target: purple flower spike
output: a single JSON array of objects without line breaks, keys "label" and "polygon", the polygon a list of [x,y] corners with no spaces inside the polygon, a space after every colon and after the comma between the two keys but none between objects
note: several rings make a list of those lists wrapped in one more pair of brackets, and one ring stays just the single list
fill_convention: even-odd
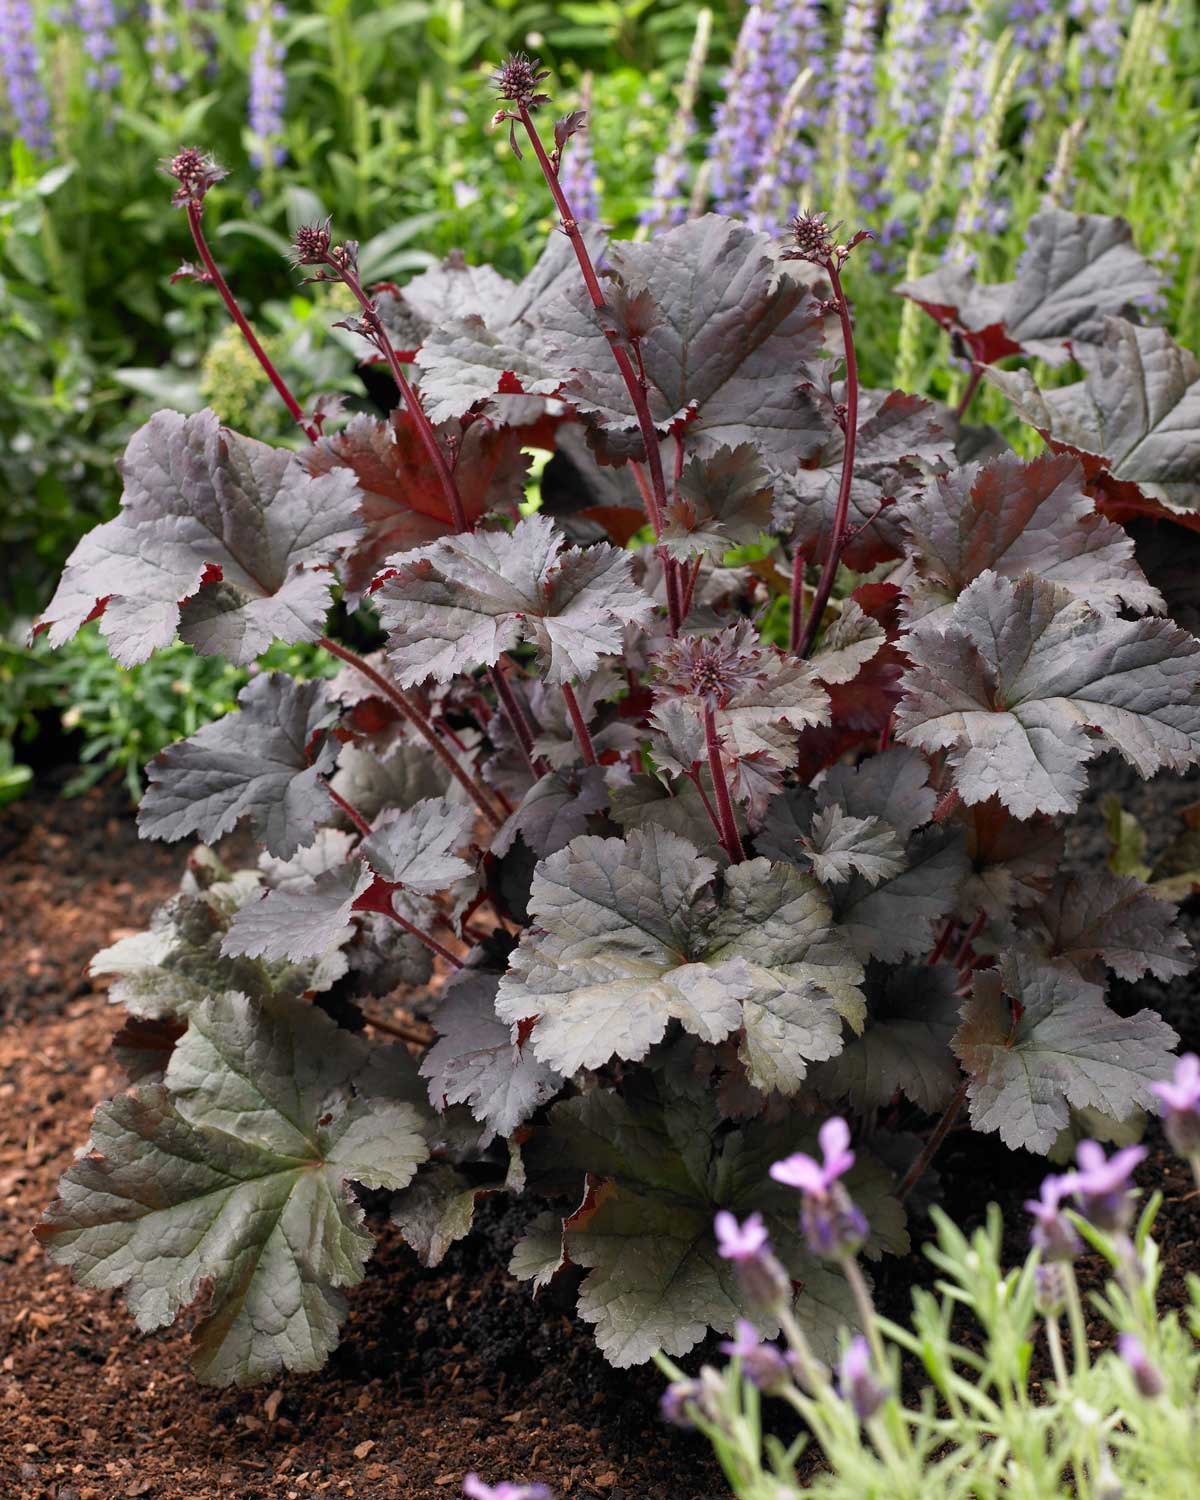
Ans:
[{"label": "purple flower spike", "polygon": [[868,1237],[869,1229],[865,1218],[838,1180],[854,1165],[854,1153],[849,1150],[850,1129],[842,1118],[833,1117],[820,1128],[819,1139],[823,1160],[819,1162],[801,1151],[771,1166],[770,1175],[774,1180],[799,1189],[804,1196],[801,1221],[809,1247],[821,1258],[838,1259],[855,1254]]},{"label": "purple flower spike", "polygon": [[44,82],[41,58],[38,51],[34,13],[30,0],[0,0],[0,74],[10,113],[16,132],[33,153],[44,155],[51,151],[50,104]]},{"label": "purple flower spike", "polygon": [[474,1473],[470,1473],[464,1478],[462,1494],[470,1500],[553,1500],[552,1491],[543,1484],[521,1485],[504,1481],[494,1486],[487,1485]]},{"label": "purple flower spike", "polygon": [[1174,1075],[1171,1080],[1149,1085],[1151,1089],[1163,1107],[1164,1131],[1173,1149],[1185,1157],[1200,1157],[1200,1056],[1188,1053],[1178,1059]]},{"label": "purple flower spike", "polygon": [[1062,1200],[1070,1191],[1073,1185],[1070,1177],[1050,1175],[1042,1181],[1039,1199],[1025,1201],[1024,1205],[1035,1220],[1030,1236],[1032,1244],[1042,1252],[1043,1259],[1048,1262],[1071,1261],[1081,1252],[1082,1246],[1077,1232],[1061,1211]]},{"label": "purple flower spike", "polygon": [[814,1196],[827,1196],[835,1181],[845,1174],[854,1164],[854,1153],[848,1149],[850,1137],[849,1128],[844,1119],[834,1116],[822,1125],[818,1137],[823,1157],[823,1164],[804,1153],[799,1152],[771,1166],[770,1175],[775,1180]]},{"label": "purple flower spike", "polygon": [[786,1383],[789,1377],[789,1367],[783,1355],[774,1345],[761,1342],[755,1326],[746,1319],[738,1319],[736,1326],[736,1337],[730,1341],[722,1341],[720,1350],[731,1359],[735,1358],[741,1361],[743,1374],[761,1391],[771,1392]]},{"label": "purple flower spike", "polygon": [[718,1252],[723,1258],[740,1261],[756,1258],[768,1243],[768,1234],[760,1213],[752,1213],[741,1226],[732,1213],[722,1210],[717,1213],[714,1223],[718,1242]]},{"label": "purple flower spike", "polygon": [[1127,1332],[1119,1335],[1117,1343],[1120,1357],[1132,1374],[1136,1388],[1143,1397],[1153,1400],[1162,1395],[1165,1389],[1165,1381],[1160,1371],[1150,1360],[1141,1341],[1136,1335]]},{"label": "purple flower spike", "polygon": [[694,1428],[695,1424],[688,1408],[698,1406],[704,1392],[699,1380],[688,1379],[674,1382],[667,1387],[660,1398],[660,1411],[663,1418],[669,1424],[686,1430]]},{"label": "purple flower spike", "polygon": [[1077,1149],[1078,1170],[1069,1176],[1067,1181],[1077,1200],[1081,1213],[1097,1228],[1109,1232],[1122,1232],[1127,1228],[1132,1215],[1131,1176],[1134,1169],[1146,1156],[1146,1149],[1139,1146],[1124,1148],[1107,1159],[1103,1149],[1097,1142],[1088,1140],[1080,1143]]},{"label": "purple flower spike", "polygon": [[889,1392],[877,1379],[873,1370],[869,1345],[863,1335],[856,1335],[844,1352],[839,1366],[838,1383],[840,1394],[852,1407],[861,1422],[866,1422],[876,1413],[888,1397]]},{"label": "purple flower spike", "polygon": [[752,1306],[768,1310],[790,1297],[791,1283],[786,1271],[769,1249],[767,1230],[759,1213],[753,1213],[741,1225],[732,1213],[721,1209],[714,1219],[718,1253],[723,1258],[735,1262],[742,1292]]}]

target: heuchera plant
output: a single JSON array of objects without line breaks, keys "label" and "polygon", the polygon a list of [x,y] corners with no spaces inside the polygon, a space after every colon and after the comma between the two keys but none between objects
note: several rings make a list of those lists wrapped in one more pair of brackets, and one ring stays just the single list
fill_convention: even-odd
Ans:
[{"label": "heuchera plant", "polygon": [[[345,665],[331,682],[256,675],[233,712],[155,758],[139,819],[146,837],[213,841],[245,822],[264,849],[256,869],[230,872],[204,847],[149,932],[120,941],[94,961],[130,1015],[115,1043],[132,1087],[97,1109],[88,1153],[70,1168],[38,1235],[86,1286],[124,1288],[140,1327],[158,1328],[197,1302],[195,1370],[208,1382],[248,1382],[323,1362],[373,1244],[352,1185],[388,1191],[399,1231],[429,1265],[469,1229],[481,1193],[526,1192],[541,1205],[511,1264],[537,1290],[569,1262],[584,1270],[577,1306],[616,1365],[685,1352],[709,1331],[777,1333],[776,1302],[752,1309],[712,1223],[761,1225],[789,1290],[789,1320],[824,1359],[863,1295],[795,1222],[794,1189],[767,1169],[815,1148],[816,1122],[835,1107],[853,1123],[855,1151],[827,1142],[828,1202],[860,1205],[866,1260],[908,1248],[903,1201],[964,1107],[974,1127],[1039,1152],[1066,1154],[1080,1134],[1128,1135],[1177,1041],[1161,1018],[1109,1010],[1104,978],[1181,974],[1190,960],[1170,909],[1133,878],[1063,867],[1063,818],[1078,811],[1090,760],[1112,749],[1146,775],[1200,756],[1200,643],[1174,625],[1111,512],[1196,515],[1196,363],[1162,332],[1125,321],[1127,299],[1157,285],[1123,224],[1050,210],[1037,218],[1014,285],[909,286],[1048,439],[1031,462],[932,401],[859,386],[844,271],[862,238],[805,213],[785,245],[711,214],[643,242],[616,243],[576,218],[558,175],[581,115],[539,131],[545,72],[519,54],[498,71],[499,123],[542,173],[560,224],[523,283],[454,257],[403,287],[366,288],[329,222],[299,231],[294,258],[312,281],[339,283],[358,309],[345,322],[392,374],[400,399],[388,415],[301,409],[263,351],[207,247],[204,203],[221,170],[195,149],[168,163],[199,259],[181,270],[217,290],[298,424],[299,452],[223,430],[213,414],[157,413],[128,444],[121,513],[81,542],[40,625],[57,644],[96,617],[115,658],[132,665],[175,638],[248,665],[273,641],[318,642]],[[1084,382],[1048,391],[986,362],[1016,353],[1081,364]],[[377,615],[380,647],[363,657],[326,632],[336,598]],[[415,987],[411,1025],[377,1013],[398,985]],[[554,450],[527,504],[531,448]]]}]

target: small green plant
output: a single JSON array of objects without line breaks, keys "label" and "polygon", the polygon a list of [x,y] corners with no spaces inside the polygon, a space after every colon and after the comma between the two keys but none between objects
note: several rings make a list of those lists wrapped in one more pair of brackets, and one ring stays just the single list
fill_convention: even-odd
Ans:
[{"label": "small green plant", "polygon": [[[767,1230],[758,1214],[739,1225],[730,1214],[718,1215],[719,1252],[736,1266],[746,1299],[783,1327],[787,1348],[763,1342],[748,1320],[721,1349],[731,1357],[723,1371],[707,1366],[691,1379],[661,1354],[657,1360],[672,1381],[662,1400],[667,1419],[700,1429],[710,1439],[738,1500],[788,1500],[803,1493],[830,1500],[990,1500],[1003,1495],[1029,1500],[1189,1500],[1200,1483],[1200,1277],[1189,1277],[1190,1312],[1160,1314],[1156,1305],[1162,1265],[1151,1231],[1163,1196],[1155,1192],[1134,1224],[1133,1170],[1147,1153],[1139,1146],[1116,1151],[1110,1159],[1093,1140],[1079,1145],[1077,1170],[1044,1180],[1039,1198],[1027,1204],[1034,1221],[1031,1253],[1018,1269],[1002,1268],[1000,1210],[993,1204],[985,1224],[969,1236],[935,1209],[936,1242],[925,1251],[941,1274],[937,1293],[917,1290],[908,1326],[878,1316],[856,1257],[868,1228],[839,1181],[854,1159],[845,1122],[833,1118],[822,1129],[823,1164],[801,1153],[771,1168],[771,1176],[801,1189],[804,1232],[813,1251],[842,1267],[854,1287],[861,1332],[846,1333],[836,1374],[820,1362],[789,1310],[790,1283],[769,1249]],[[1168,1139],[1200,1175],[1200,1059],[1181,1057],[1172,1080],[1155,1085]],[[1114,1349],[1093,1355],[1073,1264],[1086,1247],[1106,1260],[1113,1279],[1091,1302],[1116,1337]],[[762,1395],[784,1400],[803,1419],[806,1431],[788,1447],[763,1430]],[[826,1466],[802,1485],[796,1467],[811,1440],[820,1447]],[[927,1380],[913,1401],[900,1394],[904,1361],[919,1364]],[[1035,1384],[1035,1351],[1043,1339],[1054,1375]]]},{"label": "small green plant", "polygon": [[[145,761],[182,735],[190,735],[235,707],[237,695],[248,680],[248,673],[220,659],[200,656],[178,643],[143,664],[126,669],[111,658],[97,628],[87,628],[63,652],[52,652],[40,641],[27,649],[0,640],[0,682],[6,698],[0,724],[0,805],[25,793],[32,783],[32,770],[17,760],[15,743],[35,737],[38,713],[57,712],[63,729],[80,735],[79,770],[63,788],[67,795],[78,795],[109,774],[121,777],[134,803],[141,799]],[[334,664],[309,647],[275,645],[264,658],[261,670],[281,670],[298,679],[332,675]]]}]

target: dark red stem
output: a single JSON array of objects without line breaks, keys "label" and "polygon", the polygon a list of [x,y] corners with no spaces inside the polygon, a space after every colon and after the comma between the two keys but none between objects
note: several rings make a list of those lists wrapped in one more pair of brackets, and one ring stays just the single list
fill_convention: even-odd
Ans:
[{"label": "dark red stem", "polygon": [[803,564],[799,568],[800,588],[796,584],[796,571],[794,565],[791,630],[791,646],[795,654],[805,658],[811,650],[833,587],[846,536],[857,439],[859,380],[850,307],[843,288],[837,261],[830,258],[824,268],[829,276],[840,320],[845,354],[846,391],[843,458],[841,478],[835,508],[829,547],[807,619],[802,626]]},{"label": "dark red stem", "polygon": [[[646,461],[650,475],[653,504],[646,507],[657,539],[660,533],[667,502],[666,487],[659,440],[650,411],[646,383],[637,371],[615,328],[599,280],[571,206],[562,190],[556,170],[550,161],[528,108],[520,104],[518,112],[560,216],[562,229],[572,244],[588,294],[596,310],[602,314],[602,326],[609,341],[613,356],[631,399],[646,452]],[[677,617],[679,599],[677,589],[674,597],[668,583],[667,594],[673,634],[677,632],[682,622]],[[666,559],[669,572],[674,570],[674,563]]]},{"label": "dark red stem", "polygon": [[957,422],[961,422],[981,381],[983,374],[983,367],[979,365],[974,365],[965,389],[955,409],[954,415]]},{"label": "dark red stem", "polygon": [[957,919],[953,916],[948,919],[938,940],[927,961],[928,966],[934,966],[941,960],[958,925]]},{"label": "dark red stem", "polygon": [[425,738],[448,771],[468,793],[493,827],[499,827],[504,820],[497,812],[484,788],[461,766],[425,714],[406,694],[352,650],[327,637],[320,637],[318,644],[365,676],[417,731]]},{"label": "dark red stem", "polygon": [[704,728],[709,769],[713,782],[722,844],[733,863],[741,863],[745,856],[728,787],[715,720],[715,712],[711,704],[706,702],[704,708]]},{"label": "dark red stem", "polygon": [[966,1100],[970,1079],[964,1078],[946,1108],[918,1157],[909,1168],[897,1189],[896,1196],[901,1202],[905,1199],[929,1166],[953,1125]]},{"label": "dark red stem", "polygon": [[490,680],[531,773],[537,780],[546,774],[547,766],[534,754],[534,733],[519,698],[508,681],[501,664],[487,670]]},{"label": "dark red stem", "polygon": [[319,435],[318,430],[306,421],[301,407],[267,354],[239,306],[212,255],[207,243],[202,224],[203,204],[197,200],[187,203],[187,216],[193,240],[210,281],[221,297],[227,310],[294,420],[309,439],[315,443]]},{"label": "dark red stem", "polygon": [[372,299],[368,297],[356,275],[348,269],[340,269],[340,278],[357,300],[371,329],[377,346],[384,355],[437,476],[439,484],[453,520],[456,531],[461,532],[470,529],[454,477],[431,424],[416,392],[408,380]]},{"label": "dark red stem", "polygon": [[334,803],[349,819],[358,831],[365,837],[370,835],[372,831],[370,825],[360,812],[338,793],[326,779],[324,785],[329,796]]},{"label": "dark red stem", "polygon": [[568,682],[562,682],[562,692],[586,766],[595,766],[597,762],[594,748],[586,722],[574,690]]},{"label": "dark red stem", "polygon": [[389,901],[387,914],[404,930],[417,939],[457,970],[461,970],[464,966],[463,960],[446,948],[434,938],[396,912]]},{"label": "dark red stem", "polygon": [[978,936],[986,921],[986,913],[981,910],[975,918],[965,934],[953,960],[955,967],[961,969],[967,961],[973,941]]}]

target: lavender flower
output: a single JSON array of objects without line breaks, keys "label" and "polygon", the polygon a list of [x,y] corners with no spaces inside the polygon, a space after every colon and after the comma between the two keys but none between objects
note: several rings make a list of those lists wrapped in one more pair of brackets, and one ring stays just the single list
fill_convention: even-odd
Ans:
[{"label": "lavender flower", "polygon": [[1061,1261],[1038,1264],[1035,1271],[1035,1283],[1036,1289],[1035,1304],[1038,1311],[1045,1319],[1057,1318],[1066,1304],[1068,1296],[1067,1274]]},{"label": "lavender flower", "polygon": [[[752,0],[742,24],[732,65],[725,79],[726,96],[714,114],[714,126],[709,148],[712,165],[712,187],[719,212],[741,215],[748,211],[756,182],[769,164],[773,134],[787,95],[801,72],[811,65],[817,73],[821,40],[820,9],[815,0]],[[797,108],[793,115],[789,148],[779,159],[791,162],[789,180],[779,185],[791,189],[808,180],[812,153],[798,136],[803,128],[816,125],[824,89],[813,89],[811,108]],[[794,205],[778,200],[778,222],[783,222]]]},{"label": "lavender flower", "polygon": [[888,201],[882,185],[886,169],[883,143],[875,138],[877,31],[879,0],[847,0],[839,48],[834,65],[833,117],[838,153],[832,197],[835,211],[842,217],[863,217],[877,220]]},{"label": "lavender flower", "polygon": [[525,1485],[503,1481],[494,1486],[487,1485],[474,1473],[470,1473],[464,1478],[462,1494],[470,1500],[553,1500],[552,1493],[546,1485],[538,1483]]},{"label": "lavender flower", "polygon": [[869,1345],[865,1337],[857,1334],[847,1347],[839,1364],[838,1385],[841,1396],[851,1405],[861,1423],[870,1420],[888,1398],[890,1391],[875,1377]]},{"label": "lavender flower", "polygon": [[660,1412],[664,1421],[671,1425],[687,1430],[694,1428],[695,1424],[688,1408],[699,1406],[704,1393],[700,1382],[692,1378],[670,1383],[660,1398]]},{"label": "lavender flower", "polygon": [[790,1277],[769,1249],[767,1231],[759,1213],[751,1214],[741,1226],[731,1212],[720,1210],[714,1221],[719,1256],[734,1262],[742,1291],[751,1306],[770,1309],[789,1297],[791,1289]]},{"label": "lavender flower", "polygon": [[90,89],[100,93],[111,93],[120,80],[120,67],[111,60],[117,50],[112,31],[117,21],[112,0],[77,0],[76,13],[83,49],[90,62],[85,78]]},{"label": "lavender flower", "polygon": [[580,108],[586,117],[585,125],[573,134],[564,146],[559,177],[560,185],[578,221],[598,221],[600,212],[599,188],[591,140],[591,79],[589,74],[584,80],[581,90]]},{"label": "lavender flower", "polygon": [[1142,1396],[1152,1400],[1162,1395],[1166,1387],[1162,1373],[1150,1360],[1140,1339],[1134,1333],[1124,1332],[1119,1335],[1117,1342],[1119,1356],[1129,1369],[1137,1389]]},{"label": "lavender flower", "polygon": [[1170,1144],[1180,1155],[1191,1158],[1200,1157],[1200,1057],[1190,1053],[1179,1058],[1172,1080],[1149,1085],[1151,1089],[1163,1105],[1164,1131]]},{"label": "lavender flower", "polygon": [[[960,32],[962,21],[969,8],[969,0],[901,0],[890,13],[887,43],[888,113],[904,127],[907,147],[920,160],[926,158],[934,145],[941,108],[939,93],[952,59],[951,40]],[[1045,0],[1017,0],[1017,4],[1042,4]]]},{"label": "lavender flower", "polygon": [[712,15],[706,6],[701,11],[664,150],[656,157],[650,205],[640,214],[640,222],[652,232],[681,223],[686,215],[685,191],[688,179],[687,145],[696,130],[695,104],[710,40]]},{"label": "lavender flower", "polygon": [[1123,41],[1123,26],[1129,10],[1129,0],[1070,0],[1069,13],[1080,24],[1080,34],[1076,43],[1080,57],[1079,78],[1080,106],[1088,108],[1096,96],[1110,93],[1116,82]]},{"label": "lavender flower", "polygon": [[1031,1242],[1041,1253],[1046,1262],[1071,1262],[1082,1251],[1082,1245],[1076,1230],[1061,1212],[1062,1200],[1073,1188],[1070,1177],[1049,1175],[1042,1181],[1039,1199],[1027,1200],[1024,1205],[1034,1218],[1035,1222],[1030,1234]]},{"label": "lavender flower", "polygon": [[178,40],[162,0],[149,0],[148,15],[149,30],[146,40],[146,50],[152,58],[151,76],[156,86],[168,94],[178,92],[183,86],[184,81],[181,73],[172,66],[172,61],[178,50]]},{"label": "lavender flower", "polygon": [[835,1117],[824,1122],[818,1136],[823,1159],[820,1163],[803,1152],[771,1165],[770,1174],[774,1180],[799,1189],[803,1195],[801,1222],[809,1247],[821,1258],[843,1259],[856,1253],[868,1237],[869,1227],[863,1213],[852,1201],[839,1180],[854,1164],[854,1153],[849,1150],[849,1128],[843,1119]]},{"label": "lavender flower", "polygon": [[1081,1212],[1097,1229],[1110,1232],[1126,1231],[1132,1216],[1132,1171],[1147,1155],[1145,1148],[1137,1146],[1120,1149],[1107,1159],[1102,1147],[1094,1141],[1084,1140],[1077,1148],[1078,1170],[1068,1176],[1067,1181],[1077,1201]]},{"label": "lavender flower", "polygon": [[735,1338],[731,1341],[722,1341],[720,1350],[729,1357],[740,1360],[743,1373],[755,1387],[768,1393],[781,1387],[789,1379],[789,1365],[782,1353],[772,1344],[761,1342],[755,1326],[746,1319],[737,1319]]},{"label": "lavender flower", "polygon": [[17,134],[30,150],[38,154],[49,154],[51,149],[50,106],[43,82],[35,35],[35,22],[30,0],[0,0],[0,66],[9,108]]},{"label": "lavender flower", "polygon": [[278,166],[286,159],[286,151],[280,139],[284,123],[283,113],[286,96],[286,78],[282,65],[287,51],[278,37],[276,27],[287,18],[286,8],[277,0],[252,0],[247,12],[256,29],[250,76],[249,124],[256,143],[251,153],[251,162],[259,168],[269,159]]}]

